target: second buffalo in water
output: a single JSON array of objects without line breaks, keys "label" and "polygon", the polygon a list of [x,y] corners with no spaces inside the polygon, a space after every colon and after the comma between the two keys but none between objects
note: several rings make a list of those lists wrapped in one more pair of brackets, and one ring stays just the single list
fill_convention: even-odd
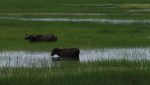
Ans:
[{"label": "second buffalo in water", "polygon": [[61,49],[57,48],[53,48],[55,49],[52,49],[51,56],[57,55],[60,56],[56,59],[68,59],[79,60],[79,58],[80,50],[77,48],[65,48]]}]

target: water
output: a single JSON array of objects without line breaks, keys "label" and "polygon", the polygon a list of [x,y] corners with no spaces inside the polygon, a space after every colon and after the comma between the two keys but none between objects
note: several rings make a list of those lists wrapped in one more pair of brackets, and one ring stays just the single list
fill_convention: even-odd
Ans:
[{"label": "water", "polygon": [[[80,53],[80,62],[95,61],[100,60],[98,61],[105,60],[117,60],[124,59],[132,61],[150,60],[150,48],[111,48],[109,49],[97,49],[85,50],[81,50]],[[0,67],[39,67],[48,66],[48,67],[52,65],[53,63],[52,59],[50,55],[50,52],[36,52],[20,51],[1,51],[0,54]],[[55,62],[57,62],[56,60]]]},{"label": "water", "polygon": [[150,24],[150,19],[137,20],[135,19],[102,19],[88,18],[83,18],[85,19],[79,18],[30,18],[16,17],[0,17],[0,19],[14,20],[23,21],[33,21],[48,22],[90,22],[95,23],[110,24]]},{"label": "water", "polygon": [[117,60],[124,59],[134,61],[146,60],[150,60],[150,48],[124,48],[116,49],[118,48],[113,48],[111,49],[103,49],[87,50],[82,50],[80,55],[81,57],[80,56],[81,61],[89,61],[104,60]]},{"label": "water", "polygon": [[2,51],[4,52],[0,52],[0,67],[33,67],[31,66],[37,67],[41,67],[45,65],[50,66],[51,66],[52,59],[51,58],[48,52],[35,52],[19,51]]}]

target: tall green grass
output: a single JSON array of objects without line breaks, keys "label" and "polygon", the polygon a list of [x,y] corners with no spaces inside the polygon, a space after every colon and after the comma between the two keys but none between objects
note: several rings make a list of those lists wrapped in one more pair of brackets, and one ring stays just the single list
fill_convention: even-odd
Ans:
[{"label": "tall green grass", "polygon": [[132,62],[124,60],[123,61],[119,61],[113,60],[115,61],[110,61],[94,62],[82,63],[69,61],[63,62],[55,62],[55,64],[53,67],[49,68],[5,68],[5,67],[0,69],[1,76],[0,77],[0,83],[3,85],[36,85],[61,85],[77,85],[75,84],[84,85],[82,84],[91,85],[97,85],[101,84],[110,85],[129,85],[127,84],[136,85],[147,85],[149,84],[150,74],[150,68],[149,70],[150,63],[146,61]]},{"label": "tall green grass", "polygon": [[[5,1],[1,1],[0,6],[0,12],[9,12],[7,13],[12,12],[101,12],[99,13],[104,12],[111,12],[116,11],[114,12],[121,11],[123,10],[121,9],[110,9],[98,7],[91,7],[93,6],[85,7],[77,7],[65,5],[66,4],[108,4],[106,3],[111,4],[123,4],[121,3],[125,4],[126,3],[131,4],[140,3],[144,3],[148,4],[149,2],[149,0],[60,0],[62,1],[58,0],[25,0],[27,1],[21,0],[3,0]],[[110,11],[107,11],[108,10]]]},{"label": "tall green grass", "polygon": [[[31,22],[12,20],[0,19],[0,50],[49,50],[55,47],[61,47],[59,48],[70,47],[76,47],[85,49],[94,48],[118,47],[146,47],[150,46],[150,37],[149,32],[150,34],[149,24],[142,24],[120,25],[105,24],[95,23],[90,23],[82,22],[84,23],[74,22]],[[19,0],[3,0],[5,1],[0,1],[0,16],[3,17],[7,16],[12,17],[32,17],[39,18],[43,17],[48,18],[82,18],[115,19],[133,19],[142,20],[149,19],[150,17],[148,12],[135,13],[131,13],[127,10],[134,9],[143,9],[141,8],[135,8],[130,5],[132,7],[126,8],[121,7],[127,5],[121,5],[124,4],[149,4],[148,0],[93,0],[40,0],[25,0],[27,1]],[[50,34],[48,33],[52,33],[58,36],[58,42],[52,43],[46,43],[48,42],[40,43],[30,43],[24,40],[25,34]],[[105,13],[110,15],[96,16],[91,16],[87,15],[83,16],[71,15],[58,15],[60,16],[54,15],[50,15],[46,14],[47,13],[56,13],[54,12],[59,13],[94,13]],[[111,6],[115,8],[107,8],[107,6],[83,6],[87,4],[114,4]],[[82,6],[73,6],[73,4],[78,4]],[[110,14],[118,14],[120,15],[112,15]],[[21,13],[28,13],[26,14],[20,14]],[[42,15],[42,13],[45,13],[45,14],[46,15]],[[8,15],[10,14],[9,13],[15,13],[13,14]],[[133,15],[135,14],[140,14],[138,15]]]},{"label": "tall green grass", "polygon": [[[76,47],[85,49],[88,48],[96,48],[115,47],[146,47],[150,45],[150,41],[149,37],[150,37],[149,33],[150,33],[149,25],[137,25],[139,24],[133,25],[114,25],[108,24],[90,23],[86,23],[66,22],[23,22],[7,20],[1,20],[0,23],[0,49],[3,50],[50,50],[51,48],[58,47],[62,48],[65,47]],[[58,41],[53,43],[49,42],[35,43],[28,43],[30,42],[24,40],[25,34],[49,34],[52,33],[58,36]]]}]

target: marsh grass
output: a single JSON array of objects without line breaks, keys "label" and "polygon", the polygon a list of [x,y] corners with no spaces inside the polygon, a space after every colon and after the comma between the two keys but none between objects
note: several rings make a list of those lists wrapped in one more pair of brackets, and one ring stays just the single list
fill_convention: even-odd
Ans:
[{"label": "marsh grass", "polygon": [[20,85],[20,84],[24,85],[28,84],[29,85],[50,85],[48,84],[55,85],[64,85],[69,84],[74,85],[78,84],[81,85],[85,84],[90,85],[97,85],[101,84],[112,85],[117,85],[121,84],[124,85],[128,84],[137,85],[137,84],[141,85],[146,85],[149,83],[150,75],[149,73],[150,71],[149,67],[150,65],[149,61],[139,61],[133,62],[125,60],[115,61],[117,60],[110,60],[110,61],[92,62],[82,63],[70,61],[60,62],[55,62],[55,66],[48,68],[43,67],[43,68],[18,68],[5,68],[5,67],[0,69],[1,76],[0,79],[0,83],[6,85]]},{"label": "marsh grass", "polygon": [[[150,47],[150,33],[149,24],[141,24],[121,25],[103,24],[95,23],[63,22],[24,22],[26,21],[21,22],[16,20],[12,20],[0,19],[0,50],[23,50],[36,51],[34,50],[43,51],[49,51],[53,48],[57,47],[61,48],[76,47],[84,49],[98,48],[123,47]],[[106,61],[86,62],[83,63],[70,61],[56,62],[53,63],[53,67],[47,67],[44,61],[42,67],[38,68],[33,66],[34,67],[4,67],[0,68],[0,85],[149,85],[150,75],[150,62],[145,60],[145,61],[112,60]],[[2,0],[0,3],[0,16],[3,17],[31,17],[42,18],[40,17],[48,18],[46,17],[55,18],[63,18],[67,17],[72,18],[98,18],[121,19],[137,19],[141,20],[150,18],[149,12],[130,12],[130,10],[142,10],[150,7],[142,4],[149,4],[149,0],[99,0],[101,1],[93,0]],[[55,43],[50,43],[46,42],[40,43],[30,43],[24,40],[25,34],[48,34],[53,33],[58,36],[59,40]],[[87,15],[83,16],[65,15],[36,15],[36,13],[100,13],[109,14],[111,15],[95,16],[91,16]],[[113,4],[114,7],[103,6],[93,6],[95,4]],[[30,15],[26,14],[20,15],[7,15],[10,13],[31,13]],[[76,6],[64,5],[67,4],[76,4],[82,6]],[[84,6],[91,3],[92,6]],[[35,12],[35,15],[31,14]],[[118,15],[112,15],[114,14],[120,14]]]},{"label": "marsh grass", "polygon": [[[139,23],[127,24],[116,24],[118,25],[107,23],[103,23],[85,22],[79,23],[81,22],[43,22],[24,21],[5,19],[0,19],[0,50],[37,50],[48,51],[56,47],[60,48],[64,48],[75,47],[85,49],[95,48],[126,47],[149,47],[150,45],[149,32],[150,34],[149,23],[143,24]],[[60,1],[56,0],[56,1],[52,0],[48,1],[49,0],[39,1],[41,0],[36,1],[34,0],[30,1],[28,0],[23,2],[19,0],[12,1],[8,0],[0,2],[0,7],[1,17],[18,17],[33,18],[31,17],[40,18],[73,18],[77,19],[80,18],[84,19],[88,18],[99,19],[112,19],[116,20],[118,19],[123,20],[127,19],[127,20],[131,19],[136,20],[144,20],[150,18],[149,13],[145,13],[145,12],[138,13],[140,15],[136,15],[137,13],[132,13],[128,12],[133,8],[125,9],[127,8],[118,8],[92,7],[87,7],[89,6],[83,7],[76,7],[64,4],[74,4],[85,5],[90,4],[94,5],[95,4],[99,4],[103,5],[104,4],[123,5],[134,5],[135,1],[129,1],[131,0],[123,1],[124,0],[119,1],[113,0],[114,1],[109,0],[97,2],[96,0],[81,1],[77,0],[66,0]],[[47,42],[37,43],[28,43],[30,42],[24,40],[25,34],[49,34],[52,33],[58,36],[58,42],[52,43]],[[84,14],[84,16],[82,15],[61,15],[61,13],[73,13],[79,13]],[[105,14],[107,15],[102,15],[98,16],[94,15],[85,15],[87,13],[100,13]],[[148,0],[139,1],[141,0],[136,0],[137,5],[139,5],[138,3],[142,3],[140,5],[144,5],[147,1]],[[60,13],[60,15],[49,15],[46,13]],[[40,15],[40,13],[44,13],[47,15]],[[13,13],[15,14],[13,15],[7,15]]]},{"label": "marsh grass", "polygon": [[140,4],[138,3],[142,4],[146,4],[144,3],[148,4],[150,2],[147,0],[135,0],[137,1],[125,0],[127,1],[122,0],[118,1],[119,0],[103,0],[99,1],[95,0],[81,0],[83,1],[77,0],[61,0],[63,1],[57,0],[42,0],[44,1],[38,0],[28,0],[24,1],[20,0],[12,0],[14,1],[8,0],[4,0],[6,1],[1,1],[0,6],[0,11],[3,12],[9,13],[12,12],[19,12],[17,13],[26,12],[66,12],[64,13],[69,12],[85,12],[87,13],[92,12],[90,13],[95,12],[100,12],[98,13],[105,12],[111,13],[116,12],[123,12],[122,8],[120,8],[118,7],[117,9],[104,7],[102,6],[103,7],[95,6],[81,6],[73,7],[75,6],[65,5],[66,4],[77,4],[81,5],[92,4],[116,4],[114,5],[119,4],[136,4],[134,3]]},{"label": "marsh grass", "polygon": [[[149,24],[150,23],[144,24],[139,23],[127,25],[129,24],[116,25],[108,23],[104,23],[82,22],[84,23],[76,22],[42,22],[24,21],[5,19],[0,19],[0,50],[44,50],[48,51],[53,48],[56,47],[62,48],[67,47],[65,48],[72,47],[76,47],[85,49],[90,48],[96,48],[119,47],[146,47],[150,46],[149,31],[150,33]],[[133,5],[140,6],[138,5],[143,6],[146,8],[150,7],[149,6],[149,1],[147,0],[135,0],[137,1],[125,0],[127,1],[122,0],[118,1],[119,0],[103,0],[99,1],[95,0],[60,0],[42,0],[44,1],[38,0],[28,0],[24,1],[20,0],[4,0],[6,1],[1,1],[0,6],[0,16],[3,17],[18,17],[33,18],[31,17],[40,18],[80,18],[84,19],[88,18],[101,19],[120,19],[122,20],[127,19],[144,20],[150,18],[149,13],[150,12],[142,12],[137,14],[136,12],[132,13],[128,11],[137,8],[127,8],[115,7],[116,6],[122,6],[127,5],[131,6]],[[49,34],[52,33],[58,36],[58,42],[52,43],[45,42],[41,43],[28,43],[30,42],[24,40],[25,34]],[[85,16],[79,15],[61,15],[61,13],[84,13],[82,14],[91,13],[98,13],[107,14],[105,15],[96,16],[94,15],[83,15]],[[60,13],[60,15],[49,15],[46,13]],[[101,7],[97,6],[88,6],[88,4],[93,5],[99,4],[102,5]],[[111,4],[116,8],[106,8],[111,5],[106,4]],[[80,6],[70,6],[72,5],[82,5]],[[39,15],[43,13],[47,15]],[[70,5],[65,5],[67,4],[72,4]],[[8,15],[11,14],[12,12],[12,15]]]},{"label": "marsh grass", "polygon": [[[149,25],[137,25],[139,24],[133,25],[115,25],[105,24],[87,23],[83,23],[63,22],[23,22],[7,20],[1,20],[0,23],[1,28],[0,31],[0,39],[1,37],[0,46],[0,50],[44,50],[48,51],[52,48],[57,47],[63,48],[64,47],[69,47],[88,48],[95,48],[114,47],[145,47],[150,45],[149,32],[150,32],[149,27]],[[33,43],[28,43],[30,42],[24,40],[25,34],[48,34],[52,33],[58,36],[58,40],[59,41],[50,43],[51,42]]]},{"label": "marsh grass", "polygon": [[125,8],[150,8],[150,4],[122,4],[118,5],[118,7]]}]

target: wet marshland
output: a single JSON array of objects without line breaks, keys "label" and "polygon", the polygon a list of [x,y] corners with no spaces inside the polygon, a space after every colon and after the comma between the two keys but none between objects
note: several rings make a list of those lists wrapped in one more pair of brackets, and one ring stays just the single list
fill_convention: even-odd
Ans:
[{"label": "wet marshland", "polygon": [[[135,61],[150,60],[150,48],[108,48],[110,49],[106,48],[108,49],[97,49],[81,50],[80,53],[80,62],[96,61],[111,60],[121,60],[123,59],[131,61]],[[50,56],[50,52],[38,52],[20,51],[1,51],[0,54],[0,67],[34,67],[51,66],[54,62],[58,62],[56,61],[52,61],[52,57]],[[57,57],[59,56],[55,56],[53,57]]]}]

